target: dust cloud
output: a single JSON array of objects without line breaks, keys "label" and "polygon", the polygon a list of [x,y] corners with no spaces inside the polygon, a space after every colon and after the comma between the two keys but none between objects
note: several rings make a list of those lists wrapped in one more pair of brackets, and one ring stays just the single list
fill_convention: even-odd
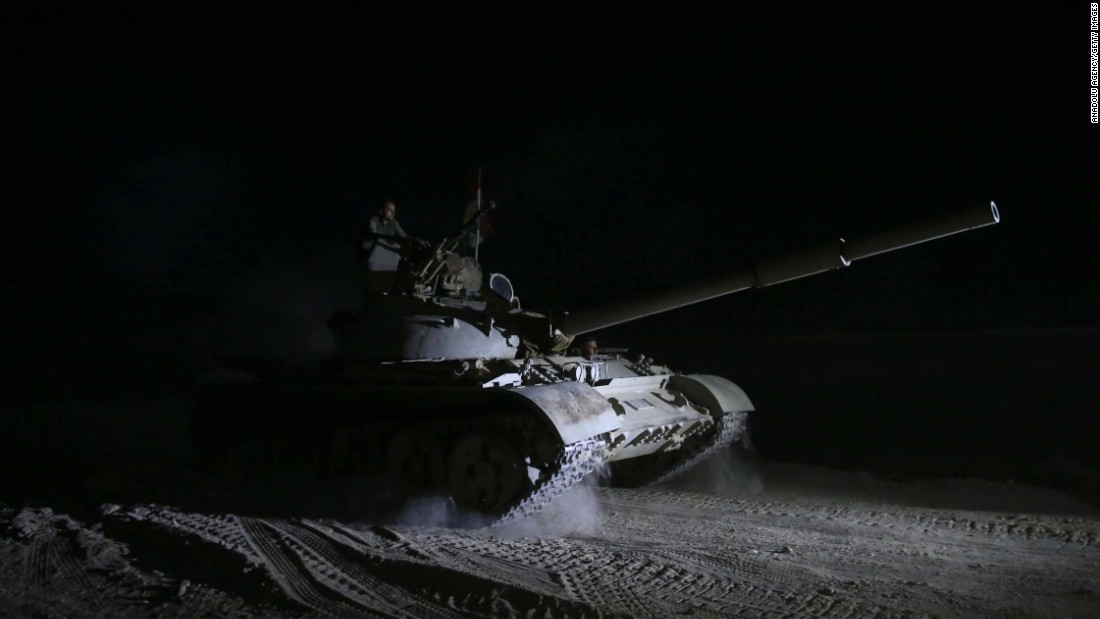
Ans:
[{"label": "dust cloud", "polygon": [[764,491],[763,479],[755,455],[750,451],[734,446],[713,455],[679,476],[660,485],[668,489],[683,490],[708,493],[728,497],[744,497],[758,495]]},{"label": "dust cloud", "polygon": [[458,508],[452,498],[439,495],[414,497],[406,501],[393,522],[400,526],[455,528],[471,529],[483,527],[489,523],[484,515]]}]

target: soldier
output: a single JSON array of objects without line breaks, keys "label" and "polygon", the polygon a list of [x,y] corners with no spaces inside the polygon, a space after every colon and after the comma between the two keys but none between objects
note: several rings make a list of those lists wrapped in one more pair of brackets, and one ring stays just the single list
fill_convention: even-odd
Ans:
[{"label": "soldier", "polygon": [[375,246],[380,244],[396,251],[400,250],[400,243],[397,239],[408,238],[407,234],[395,218],[396,206],[393,200],[383,200],[376,214],[371,216],[361,230],[359,251],[360,255],[360,261],[370,256]]},{"label": "soldier", "polygon": [[580,343],[580,355],[587,360],[590,360],[598,354],[597,340],[592,336],[582,336]]},{"label": "soldier", "polygon": [[409,237],[395,217],[396,206],[393,200],[386,199],[382,202],[376,214],[371,216],[360,232],[358,250],[358,262],[363,276],[365,290],[370,293],[390,292],[395,280],[403,247],[411,244],[417,247],[427,246],[426,241]]}]

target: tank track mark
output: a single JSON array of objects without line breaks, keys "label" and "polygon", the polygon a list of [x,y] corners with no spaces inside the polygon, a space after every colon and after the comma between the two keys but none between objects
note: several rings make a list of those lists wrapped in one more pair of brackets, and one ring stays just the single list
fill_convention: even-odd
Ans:
[{"label": "tank track mark", "polygon": [[527,493],[502,515],[490,522],[487,526],[495,526],[521,520],[535,514],[551,503],[556,498],[569,488],[575,486],[605,462],[607,450],[603,440],[585,440],[566,445],[556,465],[556,470],[545,479],[538,482],[532,491]]}]

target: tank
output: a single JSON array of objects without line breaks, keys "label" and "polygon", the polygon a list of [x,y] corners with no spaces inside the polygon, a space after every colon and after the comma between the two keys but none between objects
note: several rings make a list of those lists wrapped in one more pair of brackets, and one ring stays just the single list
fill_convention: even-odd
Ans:
[{"label": "tank", "polygon": [[455,251],[485,208],[464,227],[430,247],[381,238],[364,274],[366,294],[358,312],[338,312],[328,321],[337,341],[337,353],[318,370],[297,373],[256,371],[204,387],[198,436],[216,470],[261,479],[293,474],[345,486],[349,492],[398,505],[415,496],[437,496],[457,512],[477,514],[481,524],[514,521],[539,511],[561,493],[599,469],[609,468],[612,483],[635,486],[669,480],[730,445],[749,448],[749,420],[755,409],[748,395],[730,379],[716,375],[680,373],[644,355],[581,354],[571,347],[580,335],[736,292],[763,287],[847,267],[863,258],[999,222],[994,203],[857,240],[840,240],[756,264],[723,277],[605,306],[569,312],[525,310],[506,275],[483,272],[476,259]]}]

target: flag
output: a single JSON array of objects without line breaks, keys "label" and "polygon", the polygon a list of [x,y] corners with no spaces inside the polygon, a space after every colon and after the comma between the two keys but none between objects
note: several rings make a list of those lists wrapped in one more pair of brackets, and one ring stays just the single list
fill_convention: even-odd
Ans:
[{"label": "flag", "polygon": [[[462,246],[465,250],[470,252],[477,258],[479,244],[487,236],[492,233],[492,227],[487,214],[482,214],[478,225],[472,226],[466,235],[462,242]],[[473,200],[467,206],[463,219],[464,225],[472,220],[478,209],[477,200]]]},{"label": "flag", "polygon": [[[492,233],[493,229],[487,213],[481,215],[479,224],[476,228],[480,234],[481,240],[483,240]],[[464,224],[470,221],[477,211],[478,207],[476,198],[468,204],[463,219]]]},{"label": "flag", "polygon": [[[492,233],[492,226],[486,213],[482,214],[477,226],[472,226],[463,244],[467,249],[472,251],[476,260],[480,242]],[[482,174],[482,168],[477,169],[476,182],[472,191],[473,195],[465,210],[463,221],[464,225],[470,222],[477,212],[479,207],[486,205],[482,200],[481,192]]]}]

